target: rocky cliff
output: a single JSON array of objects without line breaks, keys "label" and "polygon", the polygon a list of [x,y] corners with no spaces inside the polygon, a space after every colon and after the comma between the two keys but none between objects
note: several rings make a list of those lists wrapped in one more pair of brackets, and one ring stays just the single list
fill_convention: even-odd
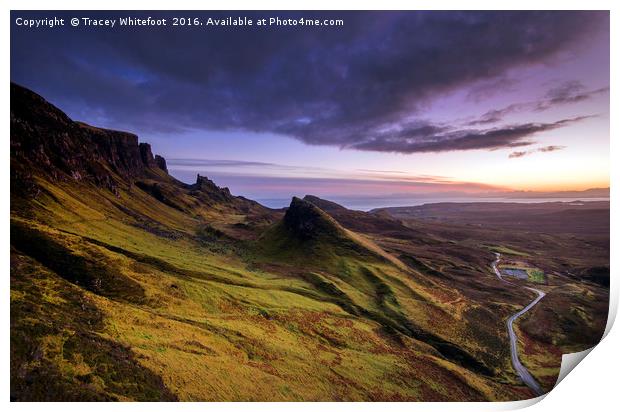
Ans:
[{"label": "rocky cliff", "polygon": [[337,222],[321,209],[308,201],[293,197],[290,205],[283,219],[284,226],[301,239],[309,239],[319,237],[326,235],[331,236],[344,236],[344,231]]},{"label": "rocky cliff", "polygon": [[27,185],[33,173],[42,172],[46,177],[56,180],[79,180],[90,181],[100,186],[113,189],[121,182],[127,182],[145,175],[148,170],[162,170],[167,172],[165,161],[162,157],[154,158],[149,143],[138,143],[138,137],[130,133],[99,128],[75,121],[37,94],[12,82],[11,87],[11,164],[13,186]]}]

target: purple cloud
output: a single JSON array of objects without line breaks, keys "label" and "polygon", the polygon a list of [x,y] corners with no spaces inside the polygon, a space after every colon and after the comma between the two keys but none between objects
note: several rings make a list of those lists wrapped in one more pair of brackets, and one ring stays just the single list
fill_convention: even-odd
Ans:
[{"label": "purple cloud", "polygon": [[509,158],[518,158],[538,152],[544,153],[558,151],[558,150],[562,150],[567,146],[552,145],[548,145],[550,146],[546,146],[531,150],[527,151],[516,151],[509,154]]},{"label": "purple cloud", "polygon": [[367,150],[383,152],[411,153],[485,149],[490,150],[505,148],[528,146],[534,144],[530,138],[539,133],[556,129],[590,118],[590,116],[581,116],[573,118],[565,119],[551,123],[529,123],[482,130],[454,130],[446,132],[441,128],[428,127],[429,133],[423,135],[415,134],[416,139],[410,139],[406,132],[378,134],[371,132],[367,135],[358,135],[357,142],[345,147],[360,150]]},{"label": "purple cloud", "polygon": [[585,90],[585,86],[580,81],[569,81],[549,90],[543,99],[532,102],[514,103],[500,109],[494,109],[487,112],[478,118],[467,123],[468,126],[486,125],[496,123],[502,121],[509,114],[526,111],[538,112],[547,110],[554,107],[588,100],[598,95],[609,91],[609,87],[606,87],[593,90]]}]

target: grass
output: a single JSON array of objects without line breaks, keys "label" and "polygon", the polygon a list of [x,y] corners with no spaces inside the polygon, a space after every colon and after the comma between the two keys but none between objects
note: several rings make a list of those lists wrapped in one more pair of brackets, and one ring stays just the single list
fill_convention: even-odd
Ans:
[{"label": "grass", "polygon": [[545,283],[545,275],[543,271],[539,269],[533,268],[529,268],[527,271],[529,279],[530,280],[537,283]]},{"label": "grass", "polygon": [[487,245],[482,246],[494,252],[510,255],[526,257],[530,256],[530,254],[510,248],[506,246],[499,246],[495,245],[491,246]]},{"label": "grass", "polygon": [[[451,303],[456,293],[419,283],[410,269],[388,255],[370,239],[342,229],[324,233],[309,243],[296,238],[276,223],[262,237],[238,239],[227,230],[245,219],[238,213],[225,213],[213,208],[202,209],[183,193],[173,206],[155,200],[147,193],[133,187],[131,194],[121,189],[119,197],[92,187],[81,187],[77,196],[74,187],[41,181],[49,194],[39,197],[29,215],[12,212],[12,241],[15,259],[28,261],[31,269],[16,264],[12,281],[12,347],[24,349],[12,356],[12,392],[16,399],[161,400],[166,399],[197,400],[399,400],[514,399],[513,391],[470,369],[484,348],[467,334],[468,327]],[[29,337],[33,323],[40,324],[45,319],[57,326]],[[26,380],[36,380],[36,389],[25,389]],[[47,396],[42,389],[52,381],[55,385]],[[82,316],[82,304],[92,313],[92,318]],[[32,353],[42,353],[42,359],[33,363]]]},{"label": "grass", "polygon": [[35,401],[97,401],[131,399],[147,401],[158,400],[173,400],[177,398],[164,386],[160,377],[139,364],[130,348],[100,335],[103,328],[103,315],[92,299],[96,297],[74,285],[19,252],[11,251],[11,399]]}]

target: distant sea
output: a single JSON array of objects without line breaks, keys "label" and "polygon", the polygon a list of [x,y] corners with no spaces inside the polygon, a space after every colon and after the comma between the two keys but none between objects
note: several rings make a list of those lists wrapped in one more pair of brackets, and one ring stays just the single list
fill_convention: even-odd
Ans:
[{"label": "distant sea", "polygon": [[[392,198],[388,197],[382,198],[347,198],[327,197],[321,198],[335,202],[347,208],[355,210],[367,211],[378,208],[391,207],[416,206],[427,204],[448,202],[455,203],[490,202],[519,203],[571,202],[610,201],[609,197],[581,198],[555,197],[536,198],[486,197],[432,197]],[[290,204],[291,198],[268,198],[264,199],[254,199],[263,205],[272,208],[281,208],[286,207]]]}]

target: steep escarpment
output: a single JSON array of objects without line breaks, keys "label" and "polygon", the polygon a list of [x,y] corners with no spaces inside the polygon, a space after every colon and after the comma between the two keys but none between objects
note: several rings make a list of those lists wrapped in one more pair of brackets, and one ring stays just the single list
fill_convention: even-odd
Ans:
[{"label": "steep escarpment", "polygon": [[[138,141],[136,134],[99,128],[71,120],[67,115],[37,94],[18,85],[11,83],[11,208],[13,215],[30,218],[37,213],[32,201],[50,202],[44,214],[39,213],[39,219],[52,220],[58,219],[67,222],[91,219],[94,212],[98,219],[118,219],[164,238],[178,238],[183,233],[204,243],[204,233],[218,233],[232,239],[254,239],[279,216],[256,202],[231,194],[228,188],[221,188],[208,178],[198,175],[195,184],[186,184],[168,174],[166,162],[162,156],[154,155],[150,144]],[[85,216],[76,216],[76,205],[69,207],[63,204],[63,198],[71,198],[91,206],[97,212],[91,211]]]},{"label": "steep escarpment", "polygon": [[63,112],[32,91],[11,83],[11,156],[12,188],[26,190],[33,184],[32,176],[38,172],[53,180],[68,180],[92,182],[99,186],[114,190],[121,184],[126,183],[145,175],[148,170],[158,170],[166,172],[165,161],[161,156],[157,162],[152,154],[150,145],[146,143],[139,143],[136,134],[99,128],[73,121]]},{"label": "steep escarpment", "polygon": [[138,144],[140,154],[140,158],[142,163],[145,167],[156,168],[154,167],[159,167],[152,153],[150,144],[142,142]]},{"label": "steep escarpment", "polygon": [[155,162],[160,169],[167,173],[168,173],[168,170],[165,158],[159,155],[155,155]]}]

